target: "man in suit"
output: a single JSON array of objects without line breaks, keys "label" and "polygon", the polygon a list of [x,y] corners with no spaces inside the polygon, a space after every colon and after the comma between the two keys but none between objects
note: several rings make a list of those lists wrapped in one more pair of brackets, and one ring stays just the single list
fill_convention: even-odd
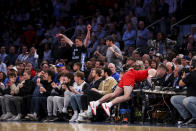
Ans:
[{"label": "man in suit", "polygon": [[174,75],[175,65],[171,62],[167,62],[166,64],[167,70],[168,68],[167,75],[165,77],[164,86],[167,87],[172,87],[173,86],[174,78],[175,80]]},{"label": "man in suit", "polygon": [[183,66],[181,65],[176,65],[176,66],[173,72],[174,79],[173,82],[172,87],[176,89],[179,89],[179,82],[181,78],[180,73],[181,69],[182,71]]}]

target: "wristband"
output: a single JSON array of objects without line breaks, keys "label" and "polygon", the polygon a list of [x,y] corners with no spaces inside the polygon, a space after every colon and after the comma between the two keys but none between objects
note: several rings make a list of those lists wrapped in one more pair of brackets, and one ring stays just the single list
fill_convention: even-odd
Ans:
[{"label": "wristband", "polygon": [[102,94],[102,91],[99,91],[100,94]]}]

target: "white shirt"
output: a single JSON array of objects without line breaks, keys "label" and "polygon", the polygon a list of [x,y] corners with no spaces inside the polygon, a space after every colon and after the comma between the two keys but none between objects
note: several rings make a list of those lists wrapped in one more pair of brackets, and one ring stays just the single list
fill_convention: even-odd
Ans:
[{"label": "white shirt", "polygon": [[75,90],[80,93],[82,92],[82,89],[84,85],[86,82],[85,81],[79,85],[75,82],[74,82],[73,86],[74,90]]}]

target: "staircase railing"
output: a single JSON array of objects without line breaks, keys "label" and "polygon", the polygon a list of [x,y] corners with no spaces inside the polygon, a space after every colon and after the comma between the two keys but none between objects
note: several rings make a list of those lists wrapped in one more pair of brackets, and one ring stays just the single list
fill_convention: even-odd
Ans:
[{"label": "staircase railing", "polygon": [[175,23],[176,24],[171,25],[171,30],[173,28],[179,24],[192,17],[193,16],[195,15],[190,15],[182,19]]}]

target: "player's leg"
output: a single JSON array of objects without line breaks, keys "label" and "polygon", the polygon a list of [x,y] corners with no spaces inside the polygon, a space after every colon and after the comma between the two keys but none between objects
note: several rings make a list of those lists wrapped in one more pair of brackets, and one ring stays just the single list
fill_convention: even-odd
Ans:
[{"label": "player's leg", "polygon": [[123,93],[123,89],[117,86],[117,87],[113,93],[110,93],[105,95],[100,99],[99,100],[90,102],[90,105],[92,109],[93,114],[96,115],[96,110],[98,106],[102,103],[110,100],[113,99]]},{"label": "player's leg", "polygon": [[131,86],[124,86],[124,95],[122,96],[117,97],[112,100],[111,102],[107,103],[103,103],[102,106],[107,115],[110,116],[110,109],[113,105],[126,101],[130,99],[131,91],[132,93],[133,87]]}]

